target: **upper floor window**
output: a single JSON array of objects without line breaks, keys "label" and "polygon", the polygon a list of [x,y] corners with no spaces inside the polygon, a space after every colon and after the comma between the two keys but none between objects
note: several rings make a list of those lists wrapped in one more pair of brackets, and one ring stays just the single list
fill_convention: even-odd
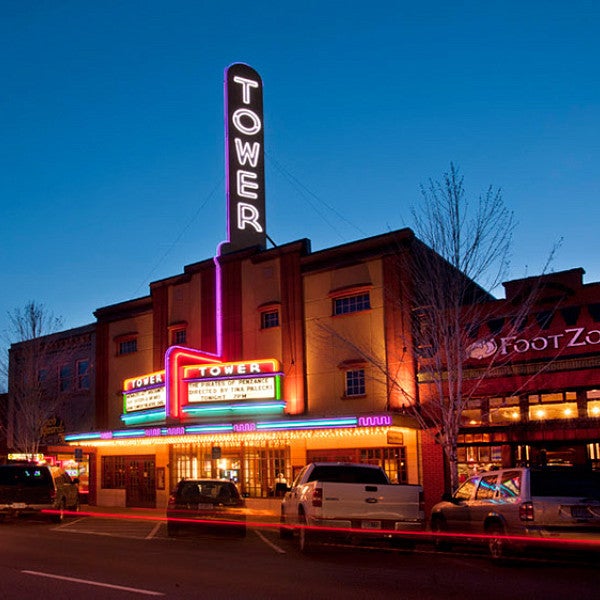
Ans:
[{"label": "upper floor window", "polygon": [[169,334],[169,341],[170,345],[186,345],[188,341],[187,338],[187,333],[188,325],[187,321],[177,321],[170,324],[168,328]]},{"label": "upper floor window", "polygon": [[354,396],[362,396],[366,394],[365,377],[365,369],[359,369],[349,370],[345,372],[345,396],[349,397]]},{"label": "upper floor window", "polygon": [[133,338],[119,342],[118,347],[118,354],[123,355],[137,352],[137,338]]},{"label": "upper floor window", "polygon": [[261,312],[261,329],[266,329],[280,326],[279,317],[279,311],[276,309]]},{"label": "upper floor window", "polygon": [[80,360],[76,362],[77,384],[77,388],[80,390],[90,390],[90,365],[89,360]]},{"label": "upper floor window", "polygon": [[172,334],[172,343],[175,345],[182,345],[186,343],[187,339],[187,329],[175,329]]},{"label": "upper floor window", "polygon": [[72,369],[71,365],[66,364],[59,367],[59,390],[62,392],[67,391],[71,387],[72,375]]},{"label": "upper floor window", "polygon": [[371,309],[370,300],[370,292],[362,292],[362,293],[337,297],[333,297],[333,315],[342,315]]},{"label": "upper floor window", "polygon": [[280,326],[280,301],[272,301],[258,306],[258,310],[260,318],[260,329],[266,329],[275,328]]}]

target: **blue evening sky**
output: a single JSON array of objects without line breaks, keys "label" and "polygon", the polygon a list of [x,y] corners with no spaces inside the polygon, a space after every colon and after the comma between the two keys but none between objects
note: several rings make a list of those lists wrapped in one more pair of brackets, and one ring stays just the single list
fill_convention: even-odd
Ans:
[{"label": "blue evening sky", "polygon": [[0,332],[7,327],[6,312],[34,299],[64,318],[65,328],[92,322],[94,309],[148,294],[148,282],[180,273],[185,265],[211,257],[226,236],[224,163],[223,70],[233,62],[248,62],[264,80],[267,217],[268,235],[279,245],[308,236],[316,250],[411,225],[410,206],[420,201],[419,185],[441,177],[452,161],[462,169],[468,191],[475,197],[490,184],[501,188],[518,221],[511,278],[539,273],[556,240],[565,238],[552,269],[585,268],[585,282],[599,281],[600,175],[600,1],[537,0],[490,2],[312,0],[308,1],[74,0],[0,0],[0,191],[3,209],[0,224]]}]

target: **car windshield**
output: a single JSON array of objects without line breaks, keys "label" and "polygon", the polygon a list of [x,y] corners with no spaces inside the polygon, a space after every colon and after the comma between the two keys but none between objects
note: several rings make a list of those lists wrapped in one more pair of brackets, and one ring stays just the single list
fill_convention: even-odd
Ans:
[{"label": "car windshield", "polygon": [[542,496],[593,498],[600,500],[600,473],[596,472],[590,472],[565,470],[531,471],[531,496]]},{"label": "car windshield", "polygon": [[16,486],[29,486],[34,487],[47,485],[51,478],[50,474],[47,469],[34,466],[24,466],[20,467],[6,466],[0,468],[0,485],[7,486],[13,485]]}]

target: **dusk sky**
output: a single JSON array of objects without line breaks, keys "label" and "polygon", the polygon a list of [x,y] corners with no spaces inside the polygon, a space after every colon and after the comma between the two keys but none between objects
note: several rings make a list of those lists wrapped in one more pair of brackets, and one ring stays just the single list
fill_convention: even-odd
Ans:
[{"label": "dusk sky", "polygon": [[600,229],[600,2],[555,0],[486,2],[402,1],[268,1],[0,0],[0,105],[2,218],[0,222],[0,331],[7,329],[7,312],[33,299],[64,319],[65,329],[93,322],[95,309],[149,294],[149,282],[181,273],[185,265],[212,257],[226,234],[223,85],[224,68],[235,62],[246,62],[261,74],[264,84],[264,104],[267,234],[279,245],[307,237],[314,251],[411,225],[410,207],[420,201],[419,185],[441,178],[452,162],[461,169],[468,193],[475,198],[490,185],[502,188],[505,202],[517,218],[511,278],[539,273],[556,241],[564,238],[551,270],[585,268],[585,282],[600,281],[599,233]]}]

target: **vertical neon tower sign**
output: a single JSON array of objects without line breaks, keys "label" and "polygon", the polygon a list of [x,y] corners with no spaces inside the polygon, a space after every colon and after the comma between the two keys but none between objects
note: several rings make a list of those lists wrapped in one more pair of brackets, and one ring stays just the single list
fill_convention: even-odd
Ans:
[{"label": "vertical neon tower sign", "polygon": [[263,94],[262,80],[257,72],[246,64],[236,63],[227,68],[225,72],[225,115],[228,241],[220,245],[220,252],[223,254],[258,245],[262,250],[266,248],[265,190],[264,163]]}]

